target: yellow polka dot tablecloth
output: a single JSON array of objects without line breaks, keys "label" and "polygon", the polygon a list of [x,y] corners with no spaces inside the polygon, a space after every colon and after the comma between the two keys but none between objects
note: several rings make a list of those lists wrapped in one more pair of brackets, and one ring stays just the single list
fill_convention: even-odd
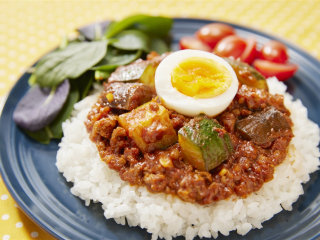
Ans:
[{"label": "yellow polka dot tablecloth", "polygon": [[[107,19],[118,20],[131,14],[140,13],[173,17],[185,17],[212,19],[220,20],[243,25],[279,36],[298,45],[316,58],[320,58],[320,1],[270,1],[212,0],[208,1],[194,0],[187,1],[177,0],[151,0],[147,1],[0,1],[0,99],[2,106],[6,96],[19,77],[43,55],[58,46],[62,37],[66,35],[70,37],[75,34],[75,29],[86,24]],[[32,222],[19,208],[8,192],[2,180],[0,178],[0,239],[4,240],[13,239],[54,239],[51,235]]]}]

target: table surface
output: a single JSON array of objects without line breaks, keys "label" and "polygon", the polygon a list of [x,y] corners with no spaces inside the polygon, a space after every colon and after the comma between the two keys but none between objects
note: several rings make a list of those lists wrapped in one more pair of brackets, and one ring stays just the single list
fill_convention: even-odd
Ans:
[{"label": "table surface", "polygon": [[[53,49],[60,43],[61,37],[66,35],[71,37],[77,33],[73,30],[88,23],[107,19],[119,20],[131,14],[140,13],[173,17],[184,17],[214,19],[243,25],[279,36],[298,45],[320,60],[320,1],[296,1],[280,0],[282,1],[224,0],[219,1],[213,0],[206,1],[198,0],[181,0],[117,1],[16,1],[0,1],[0,110],[7,94],[20,76],[43,55]],[[8,192],[0,177],[0,239],[6,240],[11,239],[54,239],[50,235],[35,224],[21,211]]]}]

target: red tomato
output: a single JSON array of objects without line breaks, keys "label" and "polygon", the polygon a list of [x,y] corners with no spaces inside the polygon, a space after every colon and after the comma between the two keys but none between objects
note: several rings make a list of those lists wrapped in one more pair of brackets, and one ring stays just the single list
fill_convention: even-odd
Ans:
[{"label": "red tomato", "polygon": [[276,63],[265,60],[257,59],[253,62],[253,65],[260,73],[266,77],[270,77],[274,76],[278,78],[278,80],[283,81],[293,76],[296,71],[298,70],[298,66],[293,64],[287,63],[288,64]]},{"label": "red tomato", "polygon": [[214,48],[217,43],[222,39],[227,36],[236,34],[235,33],[234,28],[226,24],[218,23],[212,23],[206,25],[199,29],[196,33],[197,38],[198,38],[202,41],[207,44],[212,48]]},{"label": "red tomato", "polygon": [[191,37],[185,36],[187,37],[182,37],[179,42],[180,48],[181,50],[186,49],[190,49],[201,50],[210,52],[211,50],[211,48],[209,46],[202,42],[200,40],[193,37]]},{"label": "red tomato", "polygon": [[247,42],[246,47],[242,54],[241,53],[240,60],[243,62],[247,62],[245,63],[251,64],[256,57],[258,52],[257,53],[256,46],[256,41],[254,37],[249,37],[246,42]]},{"label": "red tomato", "polygon": [[247,45],[245,40],[235,35],[231,35],[224,38],[218,42],[213,51],[215,54],[221,57],[229,57],[231,56],[235,58],[236,59],[241,56],[241,55],[244,51]]},{"label": "red tomato", "polygon": [[272,40],[270,41],[264,45],[261,51],[260,58],[266,60],[277,63],[285,63],[288,59],[287,51],[287,47],[282,43],[278,41]]}]

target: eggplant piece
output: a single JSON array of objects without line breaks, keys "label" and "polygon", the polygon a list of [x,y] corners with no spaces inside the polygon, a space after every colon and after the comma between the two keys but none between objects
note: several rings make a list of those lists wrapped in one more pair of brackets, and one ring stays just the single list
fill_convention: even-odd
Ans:
[{"label": "eggplant piece", "polygon": [[179,142],[184,161],[188,163],[198,170],[205,171],[209,171],[219,165],[228,158],[234,150],[233,144],[229,135],[226,131],[222,126],[212,119],[203,117],[196,117],[187,124],[182,128],[178,131]]},{"label": "eggplant piece", "polygon": [[251,86],[268,91],[268,86],[266,80],[263,75],[254,68],[249,65],[246,63],[230,58],[224,58],[231,66],[235,72],[240,83],[246,85]]},{"label": "eggplant piece", "polygon": [[117,68],[115,72],[112,73],[108,80],[109,83],[116,82],[130,82],[137,81],[140,79],[148,65],[150,64],[149,61],[145,61],[141,59],[139,59],[134,62],[126,66],[121,66]]},{"label": "eggplant piece", "polygon": [[120,115],[118,121],[120,126],[124,128],[128,133],[140,150],[144,153],[150,152],[161,149],[164,149],[173,144],[177,142],[177,135],[173,127],[170,119],[168,110],[158,103],[153,101],[151,101],[139,107],[128,113]]},{"label": "eggplant piece", "polygon": [[282,113],[273,107],[268,107],[263,110],[255,113],[241,120],[238,120],[235,127],[237,131],[243,139],[252,141],[255,144],[260,146],[264,148],[269,147],[273,141],[280,137],[292,135],[292,132],[290,126]]},{"label": "eggplant piece", "polygon": [[147,84],[151,86],[154,86],[154,80],[156,68],[158,67],[158,64],[154,64],[150,61],[146,61],[139,59],[131,64],[124,66],[118,67],[115,72],[112,73],[108,80],[109,83],[114,82],[138,82]]},{"label": "eggplant piece", "polygon": [[152,87],[148,85],[140,83],[126,83],[114,82],[116,83],[107,84],[102,99],[104,103],[111,108],[126,110],[130,110],[134,109],[143,104],[151,100],[154,93],[154,91]]},{"label": "eggplant piece", "polygon": [[158,66],[163,59],[170,54],[170,53],[171,52],[160,55],[155,55],[154,52],[151,56],[150,54],[149,60],[145,60],[139,59],[130,64],[126,66],[121,66],[116,69],[111,75],[108,80],[109,83],[116,82],[138,82],[150,85],[150,86],[154,86],[154,79],[156,70]]}]

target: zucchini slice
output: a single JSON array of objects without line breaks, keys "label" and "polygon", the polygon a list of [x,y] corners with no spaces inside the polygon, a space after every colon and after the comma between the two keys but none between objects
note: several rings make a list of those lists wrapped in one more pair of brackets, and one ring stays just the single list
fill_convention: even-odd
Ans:
[{"label": "zucchini slice", "polygon": [[188,163],[198,170],[209,171],[219,165],[229,157],[234,150],[233,144],[231,140],[229,135],[223,127],[214,120],[210,118],[200,116],[193,119],[187,124],[179,130],[178,135],[178,139],[181,149],[184,161]]}]

